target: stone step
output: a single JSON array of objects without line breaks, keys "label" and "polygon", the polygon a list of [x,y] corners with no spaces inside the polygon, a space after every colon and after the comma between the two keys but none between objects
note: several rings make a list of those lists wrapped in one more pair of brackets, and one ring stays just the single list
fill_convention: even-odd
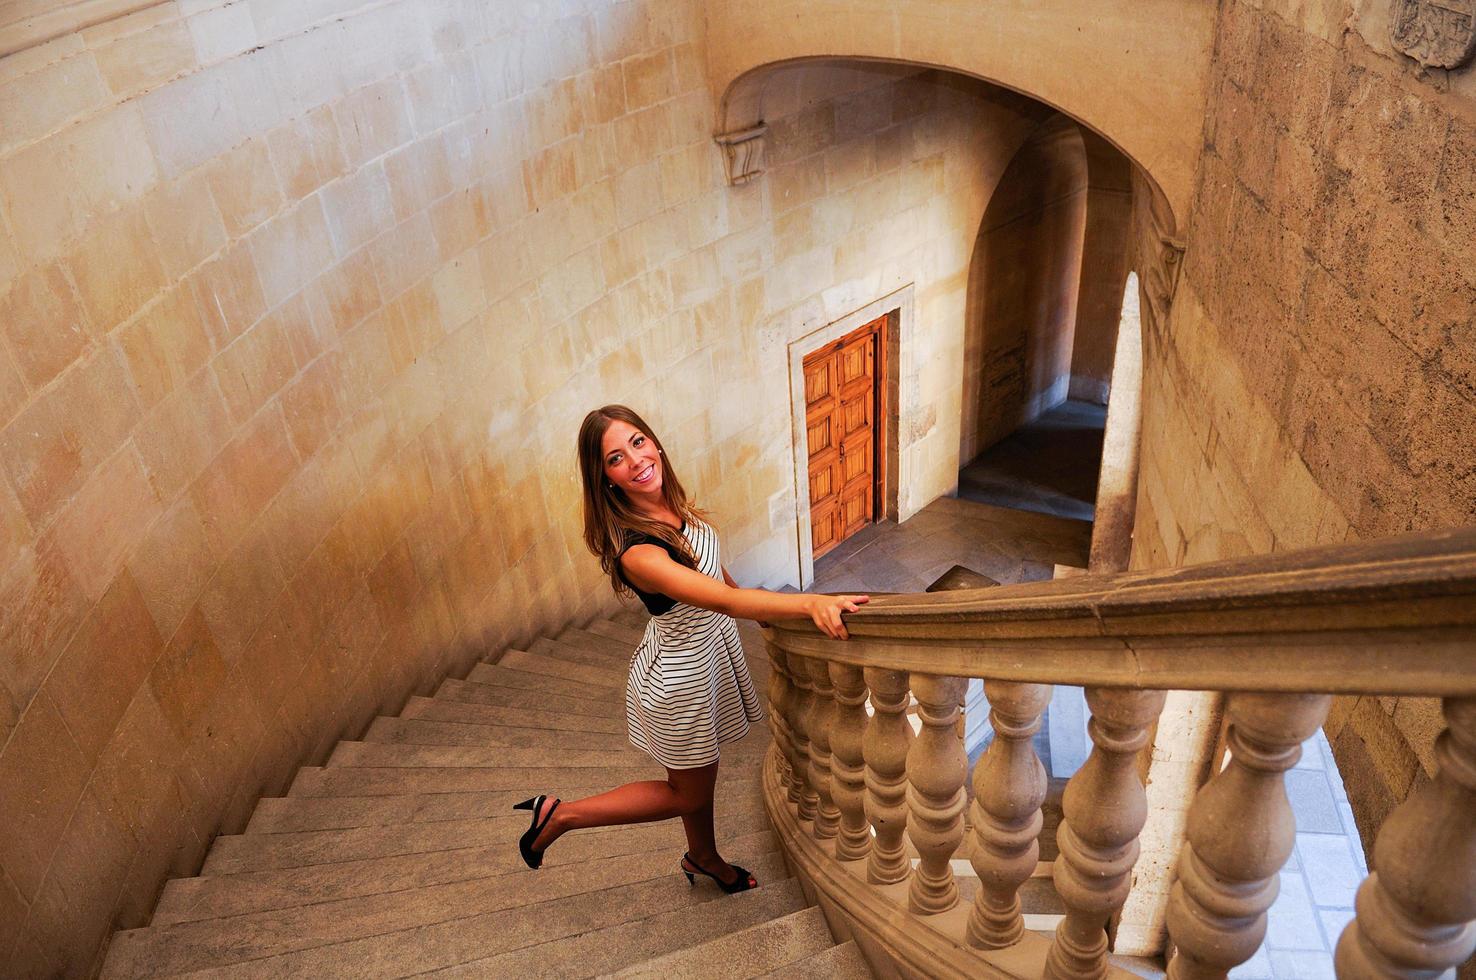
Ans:
[{"label": "stone step", "polygon": [[[651,757],[635,752],[615,760],[606,752],[570,750],[556,745],[534,748],[476,745],[435,745],[340,741],[325,765],[330,768],[463,768],[486,769],[514,768],[523,769],[552,768],[605,770],[615,761],[635,766]],[[763,732],[752,726],[743,740],[723,745],[726,768],[760,764],[763,753]]]},{"label": "stone step", "polygon": [[294,833],[483,818],[506,813],[516,803],[525,798],[520,791],[350,797],[276,797],[260,799],[244,832],[245,835]]},{"label": "stone step", "polygon": [[200,873],[206,876],[344,862],[369,857],[428,852],[463,847],[489,846],[514,840],[527,825],[527,820],[514,811],[496,816],[400,825],[375,825],[336,829],[258,834],[222,835],[215,840]]},{"label": "stone step", "polygon": [[[1160,980],[1166,976],[1166,963],[1162,956],[1145,957],[1108,953],[1108,961],[1110,965],[1133,975],[1150,980]],[[1442,980],[1451,980],[1455,974],[1447,973],[1442,975]]]},{"label": "stone step", "polygon": [[[348,862],[172,880],[168,882],[154,915],[153,924],[224,917],[272,909],[291,908],[356,897],[394,892],[480,877],[490,877],[484,869],[494,866],[512,869],[506,873],[521,874],[527,870],[519,859],[515,865],[505,860],[516,848],[516,838],[493,845],[378,858],[361,858]],[[575,833],[560,841],[539,873],[606,862],[624,854],[675,853],[672,834],[648,850],[620,834]],[[739,824],[720,811],[717,836],[726,855],[753,857],[778,851],[778,840],[770,829],[741,834],[731,832]],[[669,858],[652,857],[653,866],[671,865]]]},{"label": "stone step", "polygon": [[626,730],[624,710],[616,717],[605,717],[548,710],[533,710],[458,700],[421,697],[410,697],[400,718],[450,722],[473,725],[557,732],[587,732],[625,735]]},{"label": "stone step", "polygon": [[[509,811],[489,817],[269,834],[226,835],[216,838],[200,873],[205,876],[343,862],[366,858],[458,848],[506,844],[506,851],[498,863],[517,868],[519,860],[515,843],[530,823],[526,811]],[[751,833],[767,828],[767,817],[761,810],[724,815],[724,825],[729,833]],[[621,831],[633,841],[652,840],[650,847],[659,846],[660,834],[646,826],[643,831],[629,828]],[[618,832],[615,828],[604,827],[581,832],[592,837]]]},{"label": "stone step", "polygon": [[595,772],[565,769],[561,767],[528,769],[505,768],[303,767],[288,790],[288,796],[361,796],[502,791],[522,792],[524,798],[538,791],[573,798],[578,789],[593,785],[594,778],[599,778],[599,787],[606,788],[626,782],[664,777],[665,773],[654,761],[643,754],[637,757],[646,760],[641,766],[618,766]]},{"label": "stone step", "polygon": [[593,621],[585,627],[586,631],[626,643],[633,651],[643,638],[645,633],[645,624],[635,627],[620,623],[614,620],[607,619]]},{"label": "stone step", "polygon": [[[109,952],[109,967],[119,975],[130,976],[198,969],[332,945],[541,904],[587,903],[591,896],[610,889],[633,889],[636,894],[677,891],[679,851],[669,848],[663,851],[630,854],[534,874],[520,864],[517,871],[398,891],[224,917],[163,924],[117,933]],[[772,875],[783,875],[782,855],[769,851],[752,857]]]},{"label": "stone step", "polygon": [[[251,834],[269,834],[423,823],[486,818],[507,815],[516,803],[527,798],[525,790],[495,792],[351,797],[282,797],[261,799],[244,833]],[[735,796],[724,805],[725,817],[762,809],[762,801]],[[609,788],[602,783],[580,797]]]},{"label": "stone step", "polygon": [[640,630],[644,630],[646,624],[651,617],[644,607],[637,603],[632,603],[619,612],[607,618],[609,622]]},{"label": "stone step", "polygon": [[[229,952],[235,961],[209,963],[213,976],[275,978],[283,976],[400,976],[453,968],[472,976],[553,976],[608,972],[596,959],[640,959],[803,908],[803,893],[794,879],[781,879],[739,896],[726,896],[715,889],[690,889],[682,879],[671,875],[493,911],[465,908],[462,917],[260,957],[246,950]],[[489,966],[505,954],[532,948],[538,951],[519,971]],[[155,972],[152,964],[144,963],[142,972]],[[128,975],[105,971],[104,977]]]},{"label": "stone step", "polygon": [[[480,664],[472,670],[479,678],[464,680],[446,680],[435,690],[435,699],[559,713],[572,716],[589,715],[603,718],[618,717],[624,722],[625,712],[623,700],[612,698],[609,691],[595,691],[583,685],[572,685],[590,696],[564,696],[537,688],[510,688],[504,685],[505,678],[493,673],[502,669]],[[505,669],[504,674],[517,674],[520,680],[548,681],[552,679]]]},{"label": "stone step", "polygon": [[623,732],[606,732],[550,731],[545,729],[430,720],[422,718],[400,718],[380,717],[375,719],[362,737],[362,741],[397,744],[444,745],[496,745],[514,748],[558,747],[568,750],[619,753],[635,750]]},{"label": "stone step", "polygon": [[603,654],[624,664],[628,664],[639,642],[632,643],[617,637],[610,637],[589,629],[581,628],[569,628],[559,634],[555,642],[578,648],[593,654]]},{"label": "stone step", "polygon": [[[1027,914],[1048,915],[1063,915],[1066,911],[1065,906],[1055,889],[1052,879],[1048,877],[1027,879],[1022,885],[1018,894],[1022,912]],[[955,881],[959,889],[960,904],[969,905],[973,903],[979,890],[979,879],[964,861],[955,864]]]},{"label": "stone step", "polygon": [[802,909],[807,904],[797,881],[788,879],[763,882],[758,888],[728,896],[716,888],[688,888],[694,904],[670,909],[647,909],[647,917],[606,926],[603,921],[611,913],[597,906],[586,931],[555,937],[502,954],[483,957],[431,974],[441,980],[457,977],[581,977],[604,976],[666,953],[701,943]]},{"label": "stone step", "polygon": [[340,741],[326,763],[327,767],[416,768],[531,768],[604,769],[610,765],[611,759],[607,752],[567,750],[557,746],[533,747],[529,748],[485,745],[457,746]]},{"label": "stone step", "polygon": [[858,946],[853,942],[849,941],[777,968],[763,976],[772,980],[871,980],[874,976]]},{"label": "stone step", "polygon": [[[771,742],[766,724],[725,747],[718,794],[718,836],[726,856],[755,870],[765,887],[729,897],[707,881],[690,888],[678,871],[680,831],[673,822],[594,828],[573,834],[556,844],[541,875],[529,875],[516,850],[529,816],[510,807],[535,791],[577,799],[632,780],[662,778],[663,770],[626,740],[623,690],[629,659],[648,619],[636,610],[477,664],[465,680],[445,680],[432,698],[411,697],[400,717],[376,718],[362,740],[340,742],[325,766],[300,769],[287,797],[260,800],[245,833],[216,839],[199,877],[168,882],[149,927],[117,934],[102,973],[107,977],[200,970],[239,976],[400,974],[442,971],[482,976],[514,971],[566,976],[617,971],[673,953],[669,973],[705,959],[688,948],[717,943],[704,955],[709,965],[721,949],[742,949],[749,976],[812,960],[829,942],[801,951],[797,945],[819,912],[800,913],[804,896],[787,873],[758,791],[761,761]],[[743,633],[756,685],[765,686],[769,664],[752,628]]]},{"label": "stone step", "polygon": [[634,647],[609,650],[591,647],[588,642],[577,638],[568,641],[540,638],[528,645],[528,652],[572,663],[576,663],[613,672],[623,678],[627,674]]},{"label": "stone step", "polygon": [[820,909],[812,906],[705,942],[650,959],[614,974],[618,978],[634,980],[746,980],[833,947],[834,941]]},{"label": "stone step", "polygon": [[571,675],[565,668],[573,668],[565,662],[530,654],[524,651],[509,650],[504,652],[496,664],[475,664],[466,679],[473,682],[542,693],[573,699],[604,699],[608,697],[606,689],[612,686],[607,678],[592,680]]},{"label": "stone step", "polygon": [[[555,681],[578,683],[588,689],[624,688],[624,673],[604,667],[597,667],[536,653],[510,650],[504,653],[497,666],[525,672]],[[469,679],[477,679],[475,667],[469,675]],[[595,697],[599,695],[590,691],[587,696]]]}]

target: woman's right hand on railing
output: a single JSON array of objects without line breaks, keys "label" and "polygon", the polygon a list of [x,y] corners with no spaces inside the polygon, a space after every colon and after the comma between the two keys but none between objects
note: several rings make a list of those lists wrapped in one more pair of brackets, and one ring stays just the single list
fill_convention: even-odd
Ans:
[{"label": "woman's right hand on railing", "polygon": [[813,595],[807,597],[806,611],[816,626],[830,638],[843,640],[849,637],[842,618],[842,613],[859,611],[859,606],[869,601],[869,596],[865,595],[847,596]]}]

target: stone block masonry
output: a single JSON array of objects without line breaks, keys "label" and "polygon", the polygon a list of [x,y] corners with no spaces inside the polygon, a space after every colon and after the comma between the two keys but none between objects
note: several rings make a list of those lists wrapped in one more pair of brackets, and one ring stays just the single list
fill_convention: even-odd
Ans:
[{"label": "stone block masonry", "polygon": [[950,488],[957,470],[958,372],[968,247],[1019,126],[1021,98],[978,82],[897,66],[812,64],[782,71],[768,105],[772,173],[734,189],[723,178],[702,4],[688,1],[533,5],[434,0],[297,4],[204,1],[153,6],[0,58],[0,676],[0,960],[22,973],[85,975],[111,927],[141,925],[166,876],[192,873],[215,834],[239,831],[257,796],[280,792],[297,765],[321,762],[332,743],[485,654],[608,609],[612,600],[595,563],[581,551],[572,441],[583,412],[606,401],[629,401],[659,425],[684,477],[721,526],[730,567],[742,581],[784,584],[794,567],[791,476],[785,343],[910,283],[925,327],[907,358],[909,417],[899,478],[910,510]]},{"label": "stone block masonry", "polygon": [[[1476,522],[1476,266],[1471,250],[1476,226],[1476,96],[1470,70],[1426,73],[1392,50],[1372,3],[1298,5],[1269,1],[1221,5],[1184,273],[1169,326],[1148,339],[1145,457],[1135,562],[1157,565]],[[1375,828],[1430,766],[1433,705],[1413,698],[1335,703],[1326,728],[1365,843],[1371,846]]]}]

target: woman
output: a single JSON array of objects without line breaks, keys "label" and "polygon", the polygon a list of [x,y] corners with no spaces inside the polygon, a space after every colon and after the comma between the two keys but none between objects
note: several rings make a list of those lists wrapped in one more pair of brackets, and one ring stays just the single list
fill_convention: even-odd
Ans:
[{"label": "woman", "polygon": [[855,611],[868,597],[785,594],[739,588],[720,561],[717,536],[688,499],[653,430],[628,407],[612,405],[590,412],[580,428],[578,450],[583,488],[584,538],[619,594],[635,593],[653,615],[631,663],[625,699],[630,740],[667,768],[667,780],[633,782],[585,799],[565,802],[540,795],[515,807],[532,811],[530,826],[519,845],[527,865],[537,869],[548,846],[569,830],[681,817],[689,847],[681,865],[690,882],[703,873],[730,894],[757,886],[750,872],[723,860],[714,841],[713,803],[720,744],[742,738],[752,723],[763,719],[733,617],[758,620],[807,617],[832,638],[847,638],[841,613]]}]

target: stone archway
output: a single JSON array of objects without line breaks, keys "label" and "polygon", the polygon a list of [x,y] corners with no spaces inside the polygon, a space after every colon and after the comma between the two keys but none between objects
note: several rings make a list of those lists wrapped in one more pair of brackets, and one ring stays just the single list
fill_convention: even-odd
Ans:
[{"label": "stone archway", "polygon": [[1071,377],[1087,208],[1087,158],[1080,129],[1067,117],[1055,113],[1037,128],[1015,154],[996,187],[982,218],[970,265],[965,327],[960,462],[963,466],[981,452],[1066,399]]},{"label": "stone archway", "polygon": [[[785,63],[818,58],[882,61],[957,72],[1024,94],[1067,115],[1118,148],[1153,184],[1173,214],[1187,214],[1200,147],[1207,69],[1214,28],[1214,6],[1167,0],[1112,0],[1087,6],[1068,0],[1029,3],[1013,0],[945,7],[916,0],[818,3],[806,0],[717,0],[707,6],[710,80],[718,105],[719,134],[750,135],[763,124],[763,72]],[[1128,44],[1104,46],[1099,43],[1104,22]]]},{"label": "stone archway", "polygon": [[[1110,225],[1127,233],[1115,241],[1122,263],[1099,281],[1083,281],[1080,256],[1075,267],[1076,279],[1098,308],[1120,303],[1122,293],[1107,301],[1107,283],[1135,268],[1142,283],[1144,334],[1151,337],[1154,323],[1165,322],[1182,250],[1177,215],[1186,214],[1200,131],[1201,79],[1144,78],[1141,63],[1132,71],[1119,64],[1120,78],[1102,79],[1097,91],[1057,89],[1054,77],[1039,89],[1040,61],[1032,67],[1002,47],[998,36],[975,52],[945,52],[938,46],[909,48],[899,37],[846,29],[854,11],[825,8],[832,20],[788,3],[759,4],[777,11],[766,22],[749,24],[750,12],[718,4],[710,15],[709,30],[735,30],[734,37],[712,56],[710,80],[718,97],[717,142],[725,151],[730,183],[751,185],[735,194],[753,194],[772,163],[775,179],[763,193],[781,193],[785,127],[768,118],[771,80],[779,73],[795,73],[816,62],[855,62],[963,77],[984,82],[1020,102],[1013,127],[993,148],[1000,165],[990,180],[996,182],[1010,156],[1049,118],[1074,131],[1077,160],[1117,207]],[[917,448],[919,438],[935,430],[934,405],[912,412],[919,402],[915,373],[907,369],[904,352],[899,402],[904,488],[929,461]],[[1160,828],[1158,845],[1145,855],[1145,895],[1167,887],[1176,838]],[[1212,25],[1197,15],[1180,17],[1178,41],[1154,33],[1165,54],[1177,45],[1199,43]],[[1190,782],[1166,778],[1154,806],[1170,817],[1194,789]],[[1135,950],[1151,950],[1159,940],[1156,927],[1137,912],[1123,925]],[[1200,740],[1208,729],[1178,709],[1166,722],[1182,743]],[[848,284],[831,304],[840,314],[871,301]],[[1171,84],[1181,86],[1160,106],[1143,101],[1144,93]],[[1105,96],[1137,81],[1146,86],[1117,105]],[[1125,19],[1151,15],[1158,4],[1118,12]],[[922,504],[905,498],[898,507],[903,521]],[[890,15],[894,24],[914,23],[906,8]],[[1059,8],[1057,28],[1082,16]],[[991,197],[992,189],[977,200],[976,222]],[[1037,23],[1033,41],[1038,47],[1049,34]],[[1089,241],[1090,220],[1081,230],[1083,250]],[[932,24],[934,30],[947,34],[947,25]],[[1104,67],[1095,63],[1089,70],[1093,76]],[[962,301],[954,312],[962,320]],[[966,271],[968,251],[960,257]]]}]

